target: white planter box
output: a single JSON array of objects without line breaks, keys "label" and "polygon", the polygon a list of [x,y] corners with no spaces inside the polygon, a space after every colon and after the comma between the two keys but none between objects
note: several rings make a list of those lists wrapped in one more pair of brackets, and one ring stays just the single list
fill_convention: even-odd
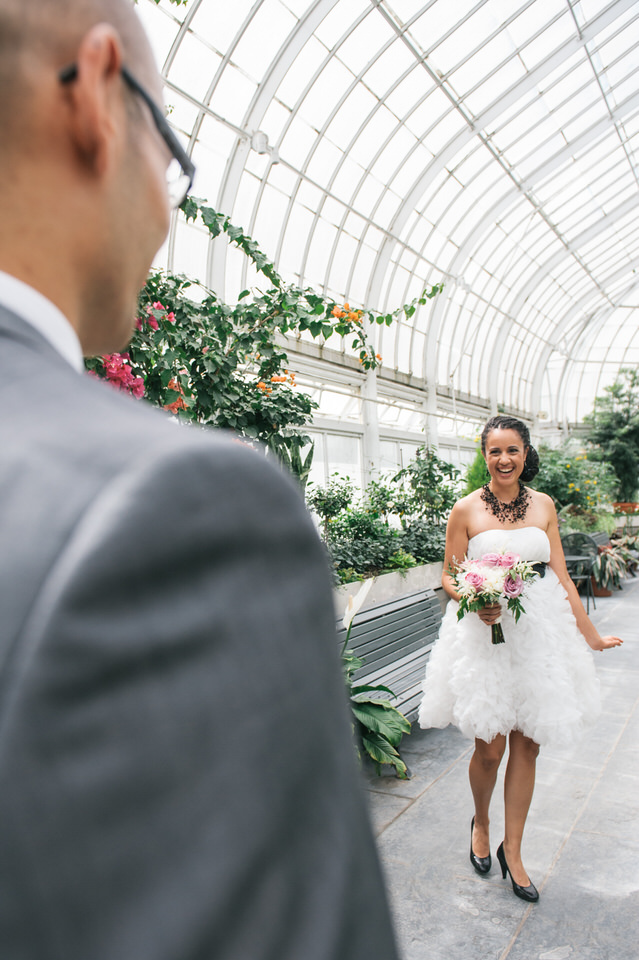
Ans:
[{"label": "white planter box", "polygon": [[[361,609],[365,610],[375,605],[393,600],[428,588],[438,590],[441,586],[441,579],[443,568],[443,562],[415,566],[403,572],[394,571],[373,578],[374,582]],[[364,581],[357,581],[335,587],[334,592],[335,610],[338,617],[344,614],[350,596],[355,596]]]}]

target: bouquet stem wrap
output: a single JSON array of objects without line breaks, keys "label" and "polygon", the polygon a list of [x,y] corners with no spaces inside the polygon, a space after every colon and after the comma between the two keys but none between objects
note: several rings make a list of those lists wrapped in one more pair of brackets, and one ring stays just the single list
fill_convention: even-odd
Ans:
[{"label": "bouquet stem wrap", "polygon": [[491,636],[492,644],[499,644],[505,642],[505,638],[503,633],[503,629],[501,623],[501,618],[498,621],[491,625]]}]

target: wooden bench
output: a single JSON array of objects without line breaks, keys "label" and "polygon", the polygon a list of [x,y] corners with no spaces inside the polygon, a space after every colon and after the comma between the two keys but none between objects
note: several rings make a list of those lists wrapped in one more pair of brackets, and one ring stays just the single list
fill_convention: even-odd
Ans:
[{"label": "wooden bench", "polygon": [[[421,700],[425,667],[432,645],[438,634],[442,617],[441,604],[434,590],[427,589],[390,602],[376,605],[357,614],[353,621],[348,650],[366,662],[354,675],[355,681],[386,685],[395,693],[394,699],[380,693],[380,698],[387,698],[410,722],[416,718]],[[338,632],[340,647],[344,641],[346,632],[340,622]]]}]

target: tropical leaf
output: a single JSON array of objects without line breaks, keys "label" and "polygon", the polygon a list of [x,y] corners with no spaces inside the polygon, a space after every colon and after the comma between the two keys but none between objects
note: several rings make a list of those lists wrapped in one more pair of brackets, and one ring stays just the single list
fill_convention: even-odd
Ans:
[{"label": "tropical leaf", "polygon": [[410,732],[410,724],[402,714],[388,704],[370,701],[361,703],[357,701],[351,701],[351,709],[357,720],[368,730],[380,734],[394,746],[398,745],[401,741],[403,734]]},{"label": "tropical leaf", "polygon": [[375,764],[379,773],[381,764],[390,764],[394,766],[400,779],[407,779],[407,769],[405,764],[394,747],[384,738],[374,733],[369,733],[362,736],[362,745],[366,752]]},{"label": "tropical leaf", "polygon": [[395,696],[394,692],[387,686],[380,684],[376,685],[366,684],[358,684],[352,687],[352,697],[359,699],[362,694],[370,692],[383,692],[388,693],[391,697]]}]

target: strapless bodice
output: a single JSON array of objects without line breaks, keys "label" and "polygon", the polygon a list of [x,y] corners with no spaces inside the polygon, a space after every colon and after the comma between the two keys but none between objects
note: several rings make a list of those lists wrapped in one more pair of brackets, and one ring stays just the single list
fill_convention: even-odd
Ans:
[{"label": "strapless bodice", "polygon": [[528,526],[512,529],[493,529],[484,531],[471,538],[468,545],[468,558],[476,559],[489,552],[501,553],[506,551],[516,553],[524,560],[535,562],[548,562],[550,558],[550,543],[546,532],[535,526]]}]

